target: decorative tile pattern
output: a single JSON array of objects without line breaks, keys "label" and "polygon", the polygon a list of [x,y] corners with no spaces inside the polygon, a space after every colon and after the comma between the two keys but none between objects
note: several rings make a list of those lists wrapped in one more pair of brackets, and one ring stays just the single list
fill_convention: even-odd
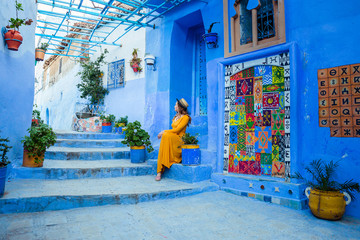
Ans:
[{"label": "decorative tile pattern", "polygon": [[360,64],[355,64],[351,65],[348,65],[318,70],[319,104],[319,127],[330,127],[330,137],[360,137],[357,133],[358,128],[356,118],[357,120],[357,111],[352,111],[360,106],[360,72],[357,71],[360,69]]},{"label": "decorative tile pattern", "polygon": [[[225,136],[224,149],[224,164],[228,164],[224,169],[228,169],[229,172],[236,173],[256,175],[265,175],[277,177],[284,177],[290,174],[290,60],[289,53],[281,53],[281,54],[251,61],[232,65],[225,66],[225,125],[224,132]],[[347,110],[342,108],[348,105],[339,105],[352,101],[358,101],[349,95],[348,100],[339,98],[336,105],[338,113],[339,135],[347,133],[346,129],[341,127],[341,123],[344,124],[348,121],[354,122],[355,120],[344,115],[341,111],[352,112],[351,107]],[[355,92],[355,88],[351,88],[351,79],[349,78],[348,93]],[[329,98],[330,93],[327,89],[323,94],[322,98]],[[337,86],[335,94],[340,93],[340,86]],[[359,122],[360,120],[360,103],[359,105]],[[332,112],[328,111],[329,117]],[[331,103],[330,98],[327,102]],[[332,95],[333,98],[338,96]]]}]

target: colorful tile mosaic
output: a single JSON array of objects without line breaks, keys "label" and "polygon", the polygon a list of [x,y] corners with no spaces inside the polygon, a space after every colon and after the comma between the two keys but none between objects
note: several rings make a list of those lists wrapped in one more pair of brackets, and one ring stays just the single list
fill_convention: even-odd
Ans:
[{"label": "colorful tile mosaic", "polygon": [[[288,52],[282,54],[255,60],[253,61],[226,66],[225,71],[225,125],[227,124],[229,131],[224,133],[228,140],[226,144],[224,141],[224,163],[229,165],[223,169],[228,169],[229,172],[236,173],[256,175],[265,175],[277,177],[283,177],[290,172],[290,158],[290,60]],[[337,108],[333,112],[338,111],[339,135],[347,134],[346,128],[340,128],[348,121],[354,122],[354,120],[341,115],[342,107],[347,107],[341,105],[341,99],[339,99]],[[359,101],[352,98],[350,94],[348,100],[344,99],[342,103]],[[349,87],[348,91],[354,93],[358,90]],[[325,91],[324,96],[330,97],[329,91]],[[339,86],[334,94],[338,94],[340,90]],[[360,120],[360,103],[359,105],[359,122]],[[349,79],[349,86],[351,86],[351,79]],[[352,112],[351,108],[345,111]],[[329,109],[329,117],[331,113]]]},{"label": "colorful tile mosaic", "polygon": [[351,65],[348,65],[318,70],[319,106],[319,127],[330,127],[330,137],[360,137],[360,133],[358,128],[360,124],[360,119],[358,122],[358,113],[356,110],[360,105],[360,72],[357,70],[360,69],[360,64],[355,64]]}]

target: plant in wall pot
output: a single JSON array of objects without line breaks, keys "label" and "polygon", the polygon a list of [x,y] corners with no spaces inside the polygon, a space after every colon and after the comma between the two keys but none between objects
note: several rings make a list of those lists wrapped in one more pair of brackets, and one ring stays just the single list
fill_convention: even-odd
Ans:
[{"label": "plant in wall pot", "polygon": [[135,48],[132,53],[133,57],[130,62],[130,65],[135,73],[139,72],[140,74],[142,71],[142,67],[140,66],[141,60],[142,62],[141,58],[138,58],[138,49]]},{"label": "plant in wall pot", "polygon": [[111,133],[112,131],[112,124],[115,120],[116,118],[113,114],[105,115],[101,114],[103,115],[100,115],[100,120],[102,120],[102,133]]},{"label": "plant in wall pot", "polygon": [[[16,14],[16,18],[10,18],[9,23],[10,23],[6,28],[4,31],[4,37],[9,50],[18,51],[19,46],[22,44],[23,38],[20,33],[19,31],[19,27],[23,25],[31,25],[33,21],[32,19],[24,19],[18,18],[18,12],[20,11],[24,11],[21,3],[18,3],[16,0],[15,2]],[[11,29],[12,30],[7,30],[7,29]]]},{"label": "plant in wall pot", "polygon": [[7,144],[9,143],[9,138],[2,138],[0,135],[0,197],[2,197],[4,193],[5,185],[6,181],[7,165],[10,164],[10,161],[8,161],[8,157],[6,156],[9,151],[10,148],[13,148]]},{"label": "plant in wall pot", "polygon": [[56,135],[52,128],[45,124],[41,123],[37,126],[32,126],[27,130],[30,136],[25,136],[22,141],[24,149],[23,160],[23,167],[43,167],[44,156],[46,149],[55,144],[56,140]]},{"label": "plant in wall pot", "polygon": [[134,163],[143,163],[145,160],[145,147],[149,153],[153,151],[154,150],[151,144],[149,135],[146,131],[141,128],[141,125],[139,121],[136,121],[128,124],[127,127],[125,134],[125,140],[121,143],[125,144],[130,147],[131,162]]},{"label": "plant in wall pot", "polygon": [[197,137],[198,137],[198,133],[194,136],[189,133],[185,133],[182,137],[183,145],[181,145],[182,151],[182,164],[185,165],[197,165],[201,164],[201,155]]},{"label": "plant in wall pot", "polygon": [[209,29],[208,28],[207,33],[203,34],[203,37],[206,43],[208,48],[217,48],[218,37],[218,33],[213,33],[211,32],[214,25],[215,24],[220,22],[213,22],[212,24],[211,22]]},{"label": "plant in wall pot", "polygon": [[81,84],[76,84],[81,94],[81,98],[87,99],[90,101],[90,105],[103,105],[105,96],[110,92],[105,88],[103,86],[102,78],[104,74],[100,69],[101,66],[106,63],[104,60],[105,56],[108,52],[106,48],[103,53],[94,61],[81,61],[80,64],[83,70],[77,73],[81,78]]},{"label": "plant in wall pot", "polygon": [[45,54],[49,45],[48,43],[41,43],[41,46],[40,47],[35,49],[35,55],[36,61],[43,61],[44,59]]},{"label": "plant in wall pot", "polygon": [[[348,180],[343,183],[339,183],[333,179],[333,176],[336,172],[336,168],[340,165],[336,162],[330,161],[328,164],[321,160],[313,160],[310,165],[305,167],[306,172],[311,175],[311,180],[308,180],[302,177],[300,173],[296,172],[293,178],[301,179],[305,180],[308,186],[305,191],[306,196],[309,198],[309,206],[313,215],[319,218],[330,220],[337,220],[341,219],[345,211],[345,206],[349,204],[354,197],[353,192],[360,192],[359,183],[355,183],[352,179]],[[344,196],[347,200],[345,202]]]}]

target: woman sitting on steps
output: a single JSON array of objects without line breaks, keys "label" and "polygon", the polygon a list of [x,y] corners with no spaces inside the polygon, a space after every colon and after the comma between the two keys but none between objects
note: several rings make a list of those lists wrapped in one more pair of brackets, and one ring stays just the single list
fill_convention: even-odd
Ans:
[{"label": "woman sitting on steps", "polygon": [[176,114],[172,121],[172,130],[165,130],[159,133],[158,137],[161,141],[159,150],[157,166],[157,175],[155,179],[157,181],[161,181],[161,176],[165,169],[165,167],[170,168],[172,164],[176,163],[180,163],[182,159],[181,154],[182,150],[180,146],[182,145],[182,136],[185,134],[186,128],[191,122],[191,118],[187,110],[188,104],[183,98],[176,101],[175,108]]}]

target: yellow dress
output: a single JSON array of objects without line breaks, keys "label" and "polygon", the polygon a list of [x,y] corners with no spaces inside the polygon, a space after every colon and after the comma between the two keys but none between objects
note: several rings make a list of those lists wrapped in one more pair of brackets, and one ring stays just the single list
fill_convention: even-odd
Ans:
[{"label": "yellow dress", "polygon": [[162,136],[159,150],[157,168],[157,173],[164,171],[164,167],[170,168],[172,164],[181,162],[181,152],[182,152],[181,148],[182,142],[181,138],[185,133],[187,125],[189,121],[189,117],[187,115],[183,115],[181,118],[176,121],[173,121],[171,130],[165,130]]}]

